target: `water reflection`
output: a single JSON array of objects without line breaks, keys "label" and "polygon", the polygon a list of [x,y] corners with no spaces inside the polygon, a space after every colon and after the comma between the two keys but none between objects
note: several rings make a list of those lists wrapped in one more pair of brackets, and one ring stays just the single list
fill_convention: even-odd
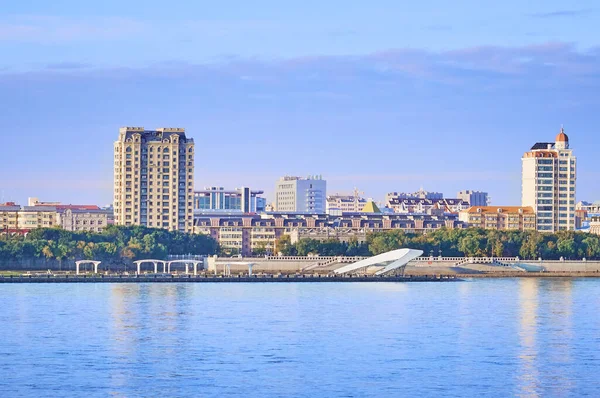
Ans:
[{"label": "water reflection", "polygon": [[539,280],[536,278],[521,278],[519,282],[519,291],[520,313],[519,334],[521,351],[518,356],[519,360],[518,395],[525,397],[539,397],[538,389],[539,385],[538,353],[536,342],[538,309],[539,301]]},{"label": "water reflection", "polygon": [[558,364],[559,366],[549,371],[546,376],[550,379],[549,387],[551,388],[551,395],[568,395],[574,387],[576,378],[572,375],[570,366],[573,361],[572,351],[574,338],[572,320],[573,316],[572,309],[573,279],[565,279],[563,280],[544,280],[541,285],[542,290],[549,303],[549,309],[544,312],[548,314],[548,320],[544,322],[548,330],[545,334],[547,336],[544,347],[547,351],[550,358],[551,363]]}]

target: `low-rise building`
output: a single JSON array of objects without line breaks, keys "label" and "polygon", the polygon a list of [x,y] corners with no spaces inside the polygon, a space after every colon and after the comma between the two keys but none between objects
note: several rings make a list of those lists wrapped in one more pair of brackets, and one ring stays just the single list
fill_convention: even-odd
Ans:
[{"label": "low-rise building", "polygon": [[78,231],[101,232],[104,230],[109,223],[109,211],[100,209],[98,206],[88,205],[81,206],[73,205],[56,205],[57,219],[57,225],[62,228],[69,231]]},{"label": "low-rise building", "polygon": [[517,230],[521,231],[528,230],[536,230],[536,217],[535,213],[531,207],[523,207],[507,206],[503,207],[491,206],[475,206],[465,210],[461,211],[459,215],[459,220],[466,223],[472,227],[497,230]]},{"label": "low-rise building", "polygon": [[269,214],[196,214],[194,224],[195,233],[208,235],[216,239],[221,247],[234,250],[243,255],[250,255],[259,248],[270,253],[274,253],[276,240],[285,235],[290,235],[295,241],[304,238],[310,238],[322,240],[333,238],[345,241],[355,238],[360,241],[364,241],[368,233],[395,230],[402,230],[408,233],[425,233],[442,228],[464,228],[465,224],[459,221],[457,214],[430,215],[418,214],[351,213],[347,213],[340,216],[333,216],[322,214],[273,213]]},{"label": "low-rise building", "polygon": [[593,234],[600,235],[600,216],[592,216],[590,222],[590,227],[589,232]]},{"label": "low-rise building", "polygon": [[341,215],[342,213],[355,212],[353,213],[361,212],[367,202],[367,200],[359,196],[359,192],[356,192],[352,195],[342,195],[336,194],[327,196],[326,201],[326,206],[327,214],[334,214]]},{"label": "low-rise building", "polygon": [[0,233],[13,233],[18,231],[18,215],[21,207],[13,202],[9,202],[0,204]]},{"label": "low-rise building", "polygon": [[57,215],[56,208],[51,206],[25,206],[18,211],[18,231],[27,231],[40,228],[51,228],[57,226]]},{"label": "low-rise building", "polygon": [[407,214],[430,214],[440,212],[457,213],[470,207],[469,203],[461,199],[435,199],[413,198],[392,197],[388,195],[386,198],[386,207],[392,209],[394,213]]},{"label": "low-rise building", "polygon": [[398,198],[405,199],[425,199],[436,200],[443,199],[443,193],[437,192],[432,192],[426,191],[422,188],[418,191],[413,193],[397,192],[391,192],[386,195],[386,202],[392,199]]}]

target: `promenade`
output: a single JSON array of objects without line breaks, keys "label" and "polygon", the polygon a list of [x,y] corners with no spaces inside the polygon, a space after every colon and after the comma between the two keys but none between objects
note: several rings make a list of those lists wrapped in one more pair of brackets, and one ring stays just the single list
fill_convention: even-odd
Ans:
[{"label": "promenade", "polygon": [[451,275],[393,276],[365,276],[347,275],[343,276],[323,275],[286,275],[222,276],[190,275],[154,275],[150,274],[142,275],[65,275],[39,274],[35,275],[0,276],[0,283],[131,283],[299,283],[312,283],[316,282],[327,283],[378,282],[446,282],[460,280],[457,276]]}]

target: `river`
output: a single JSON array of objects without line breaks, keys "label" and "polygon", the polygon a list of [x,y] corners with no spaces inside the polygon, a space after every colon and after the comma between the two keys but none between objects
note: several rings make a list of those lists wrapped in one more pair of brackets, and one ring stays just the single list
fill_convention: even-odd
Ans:
[{"label": "river", "polygon": [[377,397],[554,396],[600,396],[600,279],[521,278],[472,280],[450,283],[119,284],[0,284],[0,390],[5,397],[199,397],[243,396],[248,397]]}]

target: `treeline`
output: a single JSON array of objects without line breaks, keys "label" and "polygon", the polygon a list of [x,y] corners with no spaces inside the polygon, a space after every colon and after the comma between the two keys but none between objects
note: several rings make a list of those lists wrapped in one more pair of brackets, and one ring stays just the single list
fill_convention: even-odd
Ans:
[{"label": "treeline", "polygon": [[334,240],[322,242],[312,239],[302,239],[294,244],[285,236],[277,242],[277,251],[285,255],[299,255],[318,254],[322,256],[363,256],[374,255],[401,248],[423,249],[425,255],[452,257],[464,256],[473,257],[519,257],[523,259],[534,259],[541,258],[551,260],[564,259],[600,259],[600,236],[591,234],[568,231],[551,234],[532,231],[500,231],[471,228],[469,229],[442,229],[426,234],[411,234],[400,231],[391,231],[369,234],[365,243],[354,241],[345,243]]},{"label": "treeline", "polygon": [[126,263],[139,259],[166,259],[168,255],[192,254],[196,255],[213,254],[217,252],[218,248],[217,242],[209,236],[188,234],[177,231],[173,232],[160,229],[152,229],[139,226],[130,227],[108,226],[102,233],[82,232],[73,232],[55,228],[49,229],[39,229],[29,232],[25,237],[18,235],[9,236],[0,234],[0,261],[15,260],[27,260],[41,258],[60,261],[66,260],[92,259],[112,263]]}]

